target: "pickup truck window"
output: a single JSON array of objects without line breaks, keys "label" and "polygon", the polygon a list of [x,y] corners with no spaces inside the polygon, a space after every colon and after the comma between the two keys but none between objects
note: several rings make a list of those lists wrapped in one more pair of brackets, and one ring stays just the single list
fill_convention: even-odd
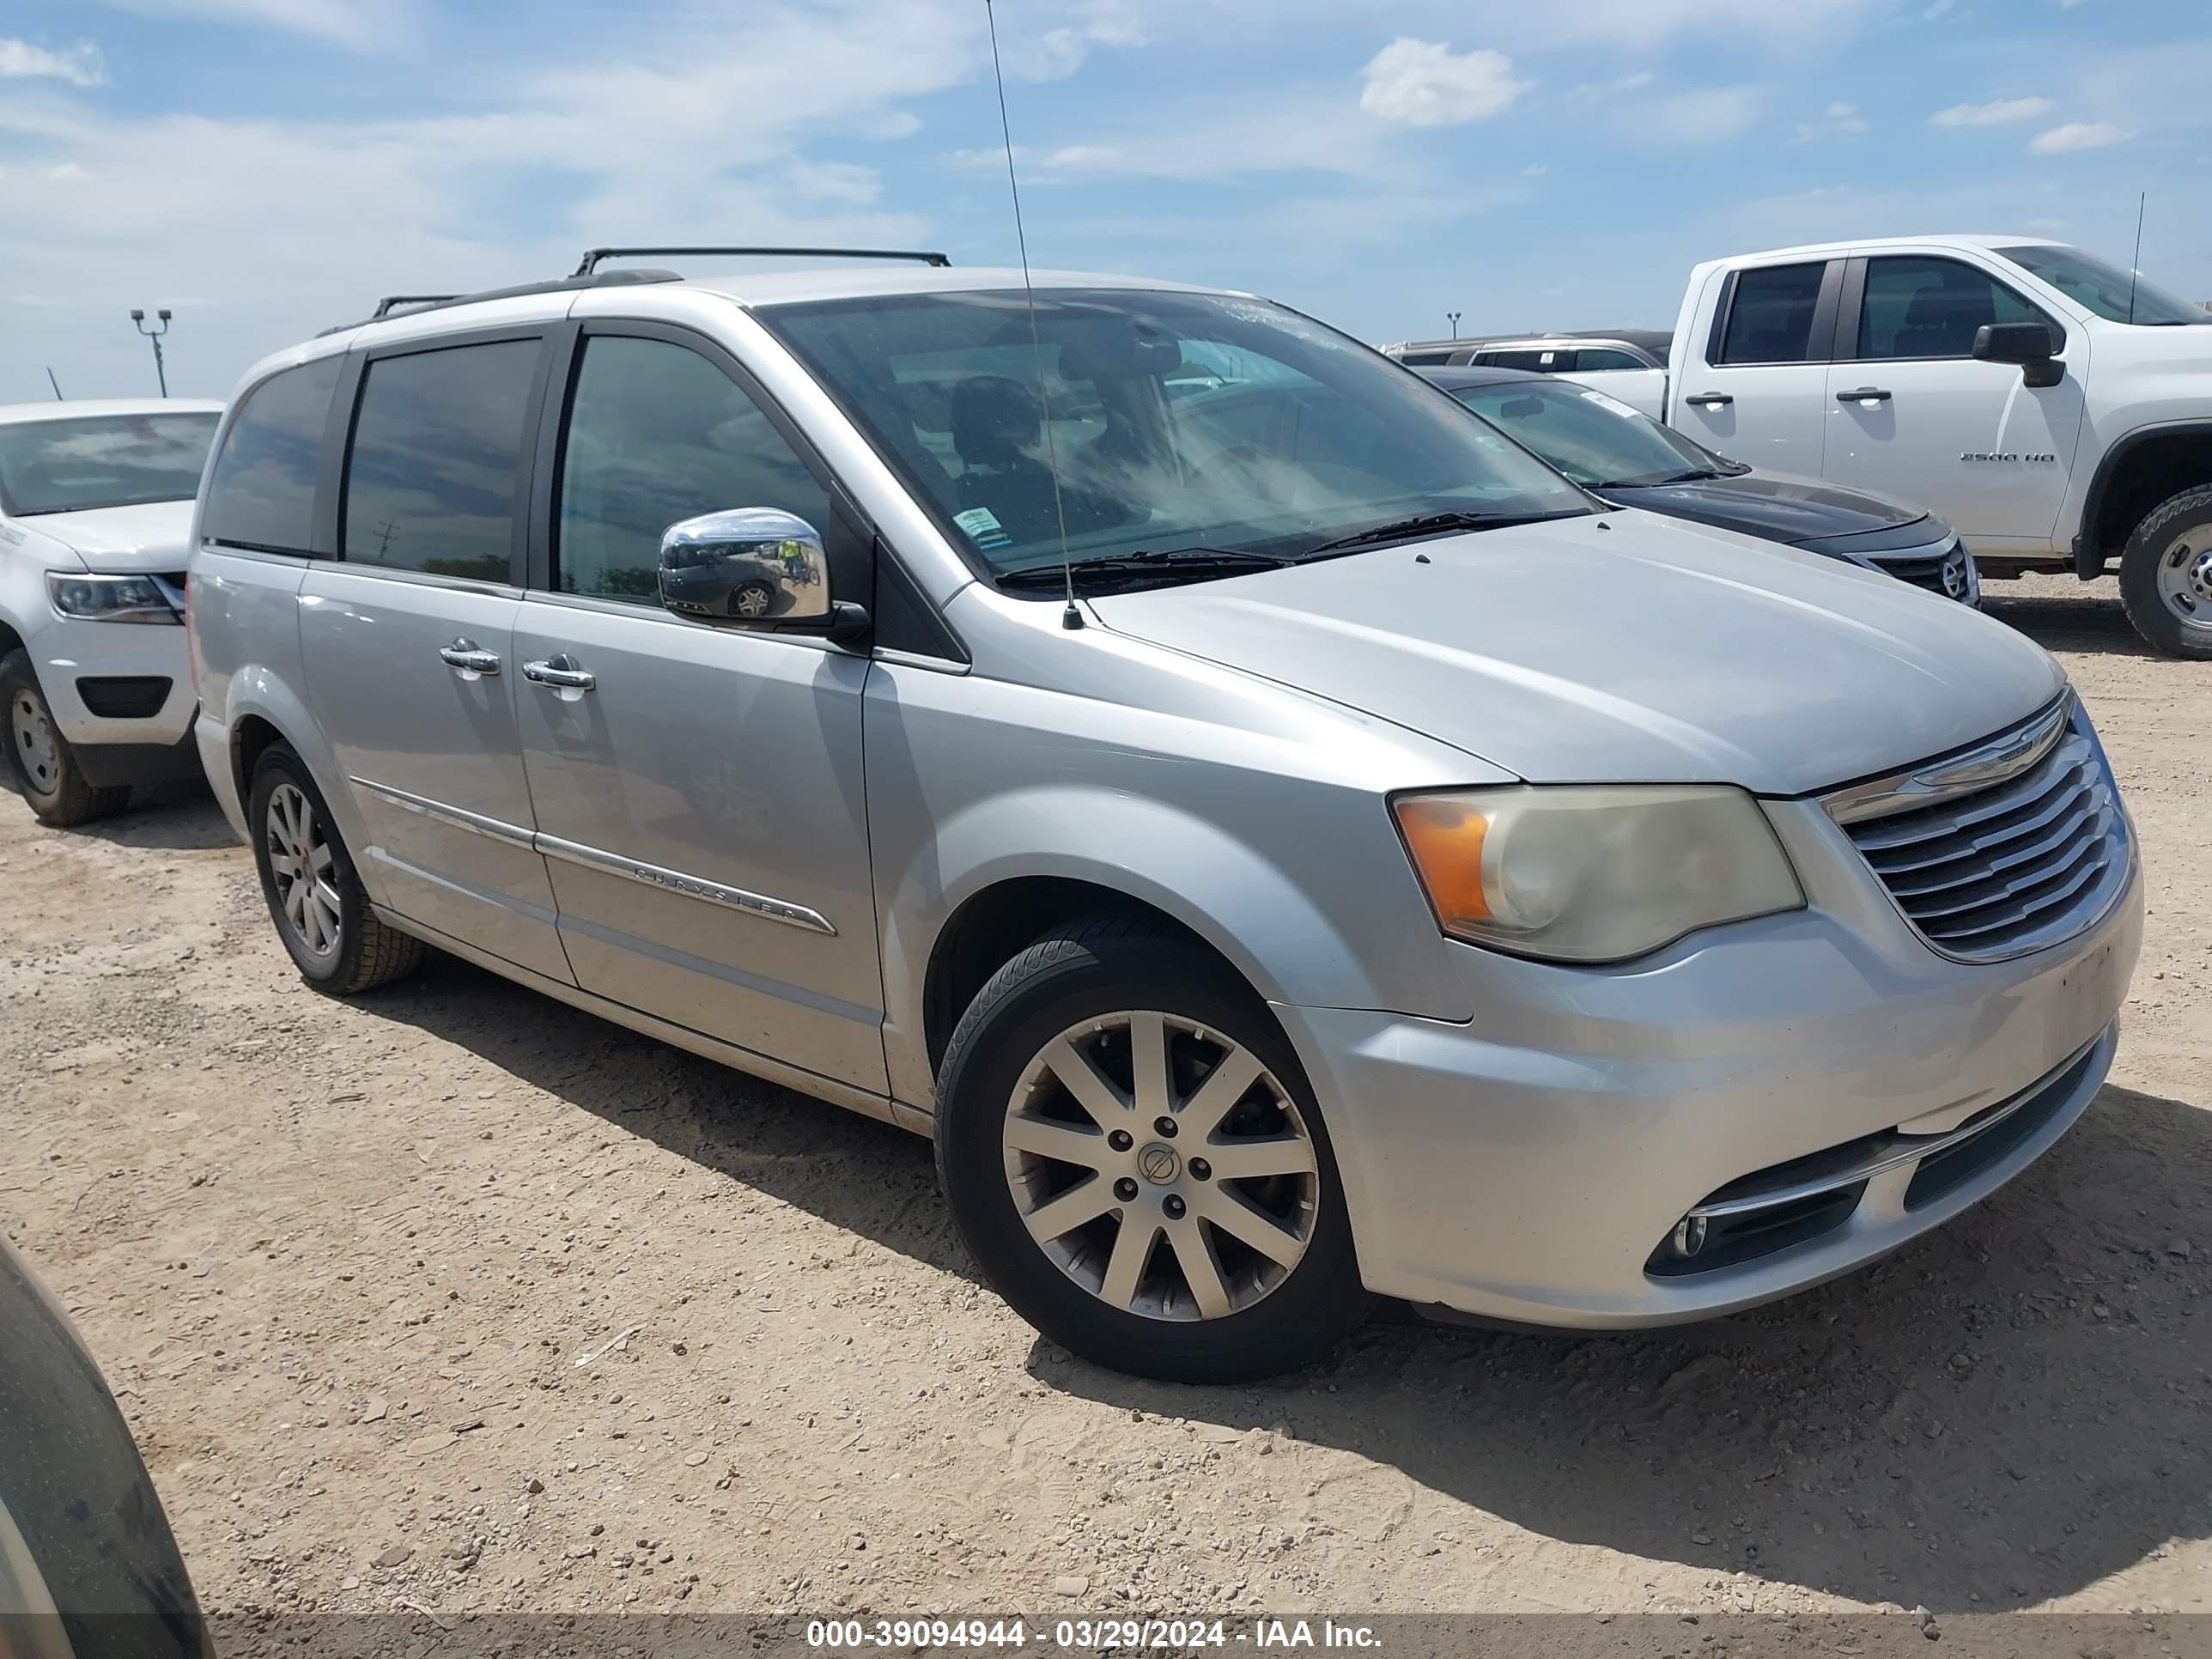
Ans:
[{"label": "pickup truck window", "polygon": [[1917,256],[1877,257],[1869,260],[1858,323],[1856,355],[1860,359],[1969,358],[1978,329],[1984,325],[2039,322],[2055,328],[2049,318],[2008,287],[1981,270],[1954,259]]},{"label": "pickup truck window", "polygon": [[2045,244],[2004,247],[1994,250],[2106,320],[2153,326],[2202,325],[2212,323],[2212,314],[2132,274],[2072,246]]},{"label": "pickup truck window", "polygon": [[1801,264],[1746,269],[1735,273],[1717,362],[1725,364],[1801,362],[1812,360],[1811,334],[1826,268],[1825,261]]}]

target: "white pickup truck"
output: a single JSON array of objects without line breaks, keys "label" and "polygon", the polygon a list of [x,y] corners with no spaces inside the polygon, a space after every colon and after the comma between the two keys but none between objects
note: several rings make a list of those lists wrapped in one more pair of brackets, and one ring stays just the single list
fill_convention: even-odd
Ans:
[{"label": "white pickup truck", "polygon": [[1984,578],[2069,568],[2088,580],[2117,560],[2126,615],[2148,643],[2169,655],[2212,659],[2212,314],[2071,246],[2027,237],[1948,235],[1801,246],[1709,261],[1692,270],[1673,335],[1663,419],[1697,441],[1763,469],[1814,476],[1913,501],[1951,520],[1972,550]]}]

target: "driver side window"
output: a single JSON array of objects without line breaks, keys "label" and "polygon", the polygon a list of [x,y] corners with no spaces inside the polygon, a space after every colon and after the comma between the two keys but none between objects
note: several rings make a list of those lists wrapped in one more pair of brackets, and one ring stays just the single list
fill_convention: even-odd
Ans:
[{"label": "driver side window", "polygon": [[827,493],[759,404],[714,362],[685,347],[655,338],[593,334],[584,340],[565,430],[556,492],[553,585],[558,591],[649,605],[658,604],[658,553],[662,532],[681,520],[732,507],[771,507],[795,514],[827,536],[831,510]]}]

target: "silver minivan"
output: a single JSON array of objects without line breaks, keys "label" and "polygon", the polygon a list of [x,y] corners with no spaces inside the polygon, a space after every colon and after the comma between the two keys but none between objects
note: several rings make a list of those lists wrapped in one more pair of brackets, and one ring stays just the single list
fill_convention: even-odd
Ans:
[{"label": "silver minivan", "polygon": [[1861,1266],[1984,1198],[2062,1136],[2106,1076],[2141,926],[2133,833],[2094,730],[2051,658],[2002,625],[1883,577],[1776,544],[1601,505],[1403,368],[1301,314],[1253,296],[1123,278],[882,264],[708,282],[587,264],[584,274],[337,331],[258,364],[238,386],[201,492],[190,592],[199,750],[228,815],[252,846],[277,931],[309,985],[349,995],[405,974],[429,944],[596,1014],[854,1109],[932,1135],[957,1226],[1007,1301],[1050,1337],[1101,1364],[1168,1379],[1250,1378],[1320,1354],[1379,1296],[1507,1322],[1601,1329],[1683,1322],[1749,1307]]}]

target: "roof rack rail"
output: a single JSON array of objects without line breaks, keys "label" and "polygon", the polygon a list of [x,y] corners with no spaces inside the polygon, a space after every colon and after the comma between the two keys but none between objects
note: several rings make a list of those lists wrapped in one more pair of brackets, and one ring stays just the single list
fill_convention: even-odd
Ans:
[{"label": "roof rack rail", "polygon": [[917,261],[944,269],[951,265],[948,256],[940,251],[786,246],[656,246],[601,247],[587,250],[574,274],[579,276],[590,276],[605,259],[635,257],[702,256],[793,257]]},{"label": "roof rack rail", "polygon": [[403,313],[410,317],[441,308],[483,301],[594,288],[678,282],[682,280],[678,272],[649,268],[605,271],[510,286],[449,296],[392,296],[381,303],[372,316],[319,330],[317,337],[339,333],[389,318],[388,306],[420,301],[415,309]]},{"label": "roof rack rail", "polygon": [[396,295],[384,296],[379,300],[371,319],[381,319],[392,314],[396,309],[404,307],[428,307],[449,302],[461,297],[453,294],[433,295]]}]

